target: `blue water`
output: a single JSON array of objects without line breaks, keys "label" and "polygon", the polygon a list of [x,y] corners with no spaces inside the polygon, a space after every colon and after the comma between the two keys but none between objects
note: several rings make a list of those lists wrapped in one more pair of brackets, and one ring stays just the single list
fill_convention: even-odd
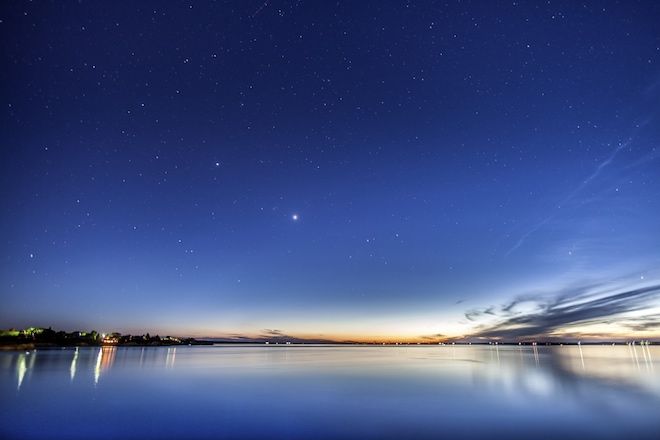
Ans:
[{"label": "blue water", "polygon": [[204,439],[281,438],[292,439],[451,438],[631,438],[660,438],[660,346],[559,346],[555,347],[481,346],[418,346],[400,347],[348,346],[226,346],[132,348],[75,348],[0,353],[0,437],[6,439],[72,439],[141,438]]}]

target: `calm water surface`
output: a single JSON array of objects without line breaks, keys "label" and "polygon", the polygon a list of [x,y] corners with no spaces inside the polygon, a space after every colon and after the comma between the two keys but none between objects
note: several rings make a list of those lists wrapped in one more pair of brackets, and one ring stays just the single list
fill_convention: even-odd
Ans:
[{"label": "calm water surface", "polygon": [[0,437],[28,439],[182,438],[197,439],[287,438],[296,439],[351,438],[631,438],[660,438],[660,346],[582,346],[544,347],[492,346],[428,346],[392,347],[342,346],[199,346],[168,348],[80,348],[0,353]]}]

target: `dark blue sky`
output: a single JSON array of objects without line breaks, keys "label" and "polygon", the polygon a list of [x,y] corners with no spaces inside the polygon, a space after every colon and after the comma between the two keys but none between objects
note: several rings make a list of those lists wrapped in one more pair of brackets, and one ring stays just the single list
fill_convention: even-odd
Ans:
[{"label": "dark blue sky", "polygon": [[[477,337],[660,335],[660,30],[660,5],[656,2],[293,2],[263,0],[227,2],[6,2],[0,5],[2,121],[0,327],[46,326],[141,332],[152,331],[209,336],[286,334],[298,337],[346,339]],[[535,321],[520,324],[520,315]]]}]

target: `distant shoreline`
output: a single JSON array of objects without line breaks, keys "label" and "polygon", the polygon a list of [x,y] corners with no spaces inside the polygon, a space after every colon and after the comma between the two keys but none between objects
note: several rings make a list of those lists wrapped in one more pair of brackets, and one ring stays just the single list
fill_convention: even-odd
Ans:
[{"label": "distant shoreline", "polygon": [[7,330],[0,330],[0,350],[27,350],[39,348],[94,347],[113,346],[167,346],[190,345],[211,345],[213,342],[189,338],[181,338],[169,336],[160,337],[159,335],[152,336],[148,333],[143,335],[123,335],[119,333],[101,334],[94,330],[90,331],[76,331],[72,332],[56,331],[51,328],[30,327],[22,330],[11,329]]},{"label": "distant shoreline", "polygon": [[338,345],[349,346],[469,346],[473,345],[494,346],[535,346],[594,345],[598,346],[615,345],[656,345],[660,342],[640,339],[622,340],[581,341],[574,339],[567,341],[553,339],[545,340],[505,341],[495,339],[474,341],[464,340],[404,342],[390,341],[385,342],[344,340],[344,341],[305,339],[284,336],[251,338],[194,337],[152,336],[148,333],[141,335],[123,335],[117,332],[111,333],[99,333],[95,330],[70,332],[56,331],[51,328],[30,327],[22,330],[11,329],[7,330],[0,330],[0,350],[28,350],[38,348],[97,347],[109,346],[128,347],[145,347],[199,345],[229,345],[298,346],[317,345],[334,346]]},{"label": "distant shoreline", "polygon": [[15,350],[53,349],[72,348],[91,348],[114,347],[164,347],[187,346],[194,346],[201,345],[210,346],[215,344],[211,342],[197,341],[193,342],[180,343],[140,344],[63,344],[41,343],[30,343],[8,344],[0,344],[0,350],[10,351]]},{"label": "distant shoreline", "polygon": [[524,347],[571,346],[605,346],[646,345],[653,346],[660,345],[660,342],[650,341],[642,343],[637,341],[633,344],[629,342],[594,342],[578,343],[574,342],[530,343],[449,343],[442,344],[434,343],[366,343],[349,342],[323,343],[278,343],[223,341],[196,340],[183,343],[138,344],[134,343],[124,344],[63,344],[39,343],[0,344],[0,351],[19,351],[41,349],[92,348],[115,347],[121,348],[128,347],[152,348],[163,347],[192,346],[205,346],[228,345],[237,346],[241,345],[248,346],[288,347],[323,346],[342,346],[387,347],[445,347],[490,346],[504,346],[511,347],[515,346]]}]

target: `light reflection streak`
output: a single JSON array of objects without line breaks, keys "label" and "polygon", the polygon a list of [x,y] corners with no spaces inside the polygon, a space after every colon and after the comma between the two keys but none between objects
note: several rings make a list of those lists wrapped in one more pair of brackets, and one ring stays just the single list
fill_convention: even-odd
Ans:
[{"label": "light reflection streak", "polygon": [[650,370],[649,365],[649,363],[647,357],[644,343],[642,343],[641,348],[644,361],[647,371]]},{"label": "light reflection streak", "polygon": [[649,347],[648,343],[645,347],[647,352],[649,361],[650,369],[653,370],[654,370],[654,364],[651,356],[651,352],[649,348]]},{"label": "light reflection streak", "polygon": [[580,355],[581,363],[583,371],[584,369],[585,371],[585,365],[583,353],[581,344],[579,342],[578,344],[578,348]]},{"label": "light reflection streak", "polygon": [[77,346],[75,349],[74,355],[70,366],[70,379],[72,382],[74,378],[76,373],[78,356],[79,356],[79,350]]},{"label": "light reflection streak", "polygon": [[99,348],[99,349],[95,366],[94,371],[94,385],[98,384],[99,379],[101,370],[102,348]]},{"label": "light reflection streak", "polygon": [[167,348],[166,363],[166,368],[173,368],[176,356],[176,347],[172,348]]},{"label": "light reflection streak", "polygon": [[639,361],[635,347],[635,345],[634,341],[630,343],[629,347],[631,347],[632,352],[635,363],[636,363],[637,369],[640,369]]},{"label": "light reflection streak", "polygon": [[102,346],[99,350],[94,370],[94,381],[95,385],[98,384],[99,379],[102,371],[109,369],[113,364],[116,351],[116,346]]},{"label": "light reflection streak", "polygon": [[29,371],[33,368],[37,354],[37,349],[32,352],[25,352],[18,355],[16,366],[17,382],[17,390],[21,390],[20,389],[27,373]]},{"label": "light reflection streak", "polygon": [[17,377],[18,381],[17,390],[20,390],[22,384],[27,370],[26,361],[26,353],[22,353],[18,356],[16,369],[17,373]]}]

